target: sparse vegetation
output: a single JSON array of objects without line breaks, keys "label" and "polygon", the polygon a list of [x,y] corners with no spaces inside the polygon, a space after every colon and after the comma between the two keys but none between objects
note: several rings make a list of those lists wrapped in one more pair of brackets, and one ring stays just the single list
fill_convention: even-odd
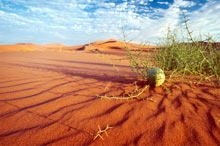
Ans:
[{"label": "sparse vegetation", "polygon": [[125,47],[127,51],[129,59],[130,65],[131,70],[136,72],[137,74],[138,75],[142,77],[144,79],[148,78],[147,77],[147,73],[152,66],[153,60],[153,58],[151,52],[144,52],[145,46],[148,46],[145,44],[141,45],[141,47],[134,53],[133,54],[131,50],[128,46],[126,40],[126,36],[123,30],[123,36],[124,40],[123,40],[125,43]]},{"label": "sparse vegetation", "polygon": [[[97,95],[98,98],[107,99],[112,99],[121,100],[136,99],[140,98],[140,97],[146,90],[147,89],[151,86],[147,85],[143,87],[145,88],[142,89],[139,89],[139,88],[135,83],[135,88],[132,92],[127,94],[123,96],[108,96],[104,95],[104,96]],[[153,101],[151,102],[156,102],[156,101],[149,97],[141,98],[144,100]]]},{"label": "sparse vegetation", "polygon": [[[201,40],[197,41],[193,38],[192,33],[188,25],[188,21],[183,11],[183,14],[185,27],[189,40],[190,41],[186,41],[184,37],[182,41],[178,41],[178,31],[173,29],[173,31],[168,28],[167,36],[164,41],[159,44],[159,46],[164,46],[154,50],[152,54],[152,51],[150,56],[145,54],[141,48],[139,55],[134,55],[126,45],[126,46],[130,60],[130,65],[132,70],[135,71],[145,79],[147,75],[148,70],[153,67],[158,67],[164,70],[167,76],[171,79],[174,75],[180,76],[183,78],[187,76],[199,75],[201,79],[199,83],[204,80],[209,80],[213,77],[217,78],[218,83],[217,83],[219,87],[220,83],[220,44],[213,41],[211,37],[207,37],[206,42]],[[147,56],[144,60],[142,56]]]},{"label": "sparse vegetation", "polygon": [[194,75],[199,75],[201,78],[201,80],[208,80],[212,77],[216,78],[218,82],[218,86],[220,83],[220,45],[216,43],[209,37],[207,38],[207,42],[200,41],[196,41],[192,36],[192,32],[189,30],[188,21],[186,18],[185,14],[183,12],[185,28],[187,32],[190,41],[189,42],[181,41],[183,42],[178,41],[177,36],[177,32],[175,31],[172,32],[169,28],[165,44],[162,44],[163,48],[157,50],[155,54],[155,65],[163,69],[166,73],[171,75],[176,74],[180,75],[184,78],[187,75],[193,76]]},{"label": "sparse vegetation", "polygon": [[[132,52],[128,46],[126,40],[126,36],[123,30],[123,36],[125,44],[125,48],[127,49],[131,70],[135,72],[145,80],[147,80],[147,74],[149,70],[154,67],[158,67],[162,69],[165,73],[170,82],[174,76],[180,77],[183,79],[187,77],[193,76],[199,76],[200,80],[196,83],[199,84],[205,80],[213,84],[211,79],[214,78],[217,80],[217,86],[220,86],[220,43],[215,43],[210,36],[205,41],[199,40],[195,40],[192,35],[192,33],[188,25],[188,21],[183,11],[184,23],[188,38],[188,42],[183,37],[181,42],[178,38],[178,31],[168,29],[167,35],[163,42],[158,45],[162,46],[154,49],[146,48],[141,48],[135,52]],[[149,85],[144,86],[141,90],[136,84],[135,89],[131,93],[121,97],[115,96],[96,96],[100,98],[111,99],[136,99],[140,97],[149,86]],[[162,88],[169,93],[170,93],[169,89],[164,85],[162,85]],[[145,98],[148,100],[155,102],[152,98]],[[187,79],[191,85],[192,87],[192,82]],[[145,52],[145,49],[150,50]]]}]

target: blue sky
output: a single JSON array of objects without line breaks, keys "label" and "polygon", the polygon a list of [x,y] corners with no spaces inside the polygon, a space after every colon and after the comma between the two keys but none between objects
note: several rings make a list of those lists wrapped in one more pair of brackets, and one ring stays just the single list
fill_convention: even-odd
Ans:
[{"label": "blue sky", "polygon": [[119,40],[122,40],[122,30],[124,30],[128,40],[132,40],[134,42],[150,41],[152,44],[165,35],[168,27],[173,28],[179,28],[183,27],[182,12],[183,9],[190,20],[189,23],[194,35],[199,34],[205,35],[209,34],[213,36],[215,40],[220,41],[220,0],[139,0],[0,0],[0,44],[10,44],[26,42],[41,44],[52,43],[60,43],[68,45],[75,45],[84,44],[99,40],[104,40],[112,38]]}]

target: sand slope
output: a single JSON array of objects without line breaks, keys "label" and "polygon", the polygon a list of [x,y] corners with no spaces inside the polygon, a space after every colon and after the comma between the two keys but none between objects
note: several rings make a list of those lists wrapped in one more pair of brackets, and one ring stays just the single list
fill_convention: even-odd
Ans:
[{"label": "sand slope", "polygon": [[19,51],[47,51],[45,50],[49,51],[53,50],[54,51],[59,51],[63,48],[67,47],[67,46],[60,44],[57,43],[51,44],[40,45],[31,43],[17,43],[19,44],[7,45],[0,45],[0,52]]},{"label": "sand slope", "polygon": [[[69,52],[34,51],[30,52],[0,52],[0,145],[21,146],[31,145],[32,146],[39,145],[70,146],[74,145],[111,146],[131,145],[178,146],[193,146],[191,145],[216,146],[220,144],[220,89],[212,86],[206,83],[199,85],[194,84],[190,85],[188,81],[173,80],[173,83],[166,82],[165,84],[169,90],[159,87],[153,89],[149,89],[142,95],[142,99],[122,100],[116,100],[100,99],[95,95],[122,95],[132,91],[134,87],[133,83],[137,78],[128,77],[135,74],[130,71],[127,60],[118,60],[121,56],[110,55],[106,54],[104,58],[108,59],[112,58],[123,76],[122,81],[117,72],[113,69],[112,65],[106,63],[95,54],[81,51]],[[107,130],[108,137],[105,133],[100,133],[104,141],[99,136],[94,140],[98,130],[98,125],[104,130],[108,124],[111,128]],[[137,82],[140,88],[144,86],[144,81]],[[157,102],[152,102],[145,99],[150,97]],[[102,45],[100,41],[97,46]]]},{"label": "sand slope", "polygon": [[0,52],[16,51],[32,51],[41,50],[45,50],[45,48],[39,45],[30,43],[18,43],[20,44],[8,45],[0,45]]},{"label": "sand slope", "polygon": [[89,44],[74,46],[68,46],[61,44],[57,43],[40,45],[31,43],[21,43],[10,45],[0,45],[0,52],[17,51],[57,51],[61,52],[68,51],[74,51],[93,52],[97,52],[110,54],[119,55],[125,54],[126,47],[130,47],[128,48],[132,51],[134,51],[138,49],[148,50],[150,48],[156,48],[156,46],[145,45],[141,45],[132,43],[126,43],[116,40],[112,39],[108,39],[110,40],[98,41]]},{"label": "sand slope", "polygon": [[43,47],[50,48],[59,48],[66,47],[68,46],[58,43],[51,43],[53,44],[48,44],[42,45]]},{"label": "sand slope", "polygon": [[110,40],[98,41],[88,44],[76,46],[70,46],[62,47],[62,50],[65,51],[75,51],[92,52],[96,52],[108,54],[120,55],[124,55],[127,54],[125,50],[127,46],[131,51],[134,51],[138,49],[148,50],[150,49],[157,48],[157,46],[145,45],[136,44],[132,43],[126,43],[116,40],[112,39],[108,39]]}]

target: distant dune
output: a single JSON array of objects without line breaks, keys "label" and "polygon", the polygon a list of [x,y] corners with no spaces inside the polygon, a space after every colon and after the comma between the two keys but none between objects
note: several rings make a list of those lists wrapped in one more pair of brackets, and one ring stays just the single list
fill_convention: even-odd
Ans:
[{"label": "distant dune", "polygon": [[50,44],[49,44],[41,45],[46,48],[53,48],[51,49],[57,48],[61,48],[66,47],[68,46],[58,43],[52,43]]},{"label": "distant dune", "polygon": [[68,46],[61,44],[57,43],[41,45],[30,43],[20,43],[12,45],[0,45],[0,52],[9,51],[52,51],[76,51],[95,52],[93,51],[105,52],[109,53],[118,52],[126,50],[126,47],[128,47],[132,50],[134,50],[138,48],[156,48],[156,46],[139,45],[139,44],[130,43],[124,44],[126,43],[117,40],[111,39],[108,40],[98,41],[88,44],[81,45],[75,46]]},{"label": "distant dune", "polygon": [[122,50],[126,50],[126,47],[128,47],[132,50],[139,48],[154,48],[157,46],[150,46],[137,44],[131,43],[127,43],[112,39],[108,39],[110,40],[98,41],[85,45],[81,46],[78,47],[80,48],[76,48],[77,50],[94,51],[109,51],[118,50],[118,51]]},{"label": "distant dune", "polygon": [[[100,52],[114,54],[123,54],[124,51],[124,54],[127,46],[131,51],[133,51],[141,48],[144,51],[149,51],[149,49],[158,48],[160,48],[158,46],[146,45],[137,44],[133,43],[127,43],[113,39],[108,39],[110,40],[105,40],[93,42],[92,43],[74,46],[69,46],[58,43],[55,43],[40,45],[32,43],[20,43],[9,45],[0,45],[0,52],[11,51],[60,51],[75,51],[94,52]],[[220,44],[219,42],[217,43],[212,43],[211,46],[215,48],[220,48]],[[203,45],[208,47],[208,43],[206,42],[199,42],[200,45]]]},{"label": "distant dune", "polygon": [[18,43],[20,44],[8,45],[0,45],[0,52],[11,51],[34,51],[41,50],[45,50],[45,48],[40,45],[29,43]]},{"label": "distant dune", "polygon": [[52,44],[40,45],[32,43],[16,43],[18,44],[6,45],[0,45],[0,52],[11,51],[45,51],[49,49],[57,49],[61,47],[66,47],[65,45],[59,44]]}]

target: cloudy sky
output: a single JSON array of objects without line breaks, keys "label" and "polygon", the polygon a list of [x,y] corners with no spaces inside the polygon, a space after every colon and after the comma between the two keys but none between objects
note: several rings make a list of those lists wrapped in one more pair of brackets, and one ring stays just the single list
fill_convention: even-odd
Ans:
[{"label": "cloudy sky", "polygon": [[128,40],[135,42],[149,41],[153,43],[157,42],[158,39],[164,36],[168,27],[177,28],[183,27],[182,11],[183,9],[190,20],[189,24],[194,34],[201,34],[204,36],[208,34],[213,36],[215,40],[220,41],[220,0],[139,0],[0,0],[0,44],[10,44],[26,42],[41,44],[52,43],[60,43],[68,45],[76,45],[88,43],[99,40],[104,40],[112,38],[122,40],[122,30],[124,30]]}]

